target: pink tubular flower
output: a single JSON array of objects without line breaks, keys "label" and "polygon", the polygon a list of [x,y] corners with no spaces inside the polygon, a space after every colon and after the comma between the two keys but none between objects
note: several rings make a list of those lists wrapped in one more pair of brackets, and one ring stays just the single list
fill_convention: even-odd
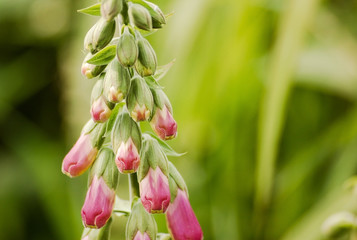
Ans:
[{"label": "pink tubular flower", "polygon": [[151,240],[149,236],[146,232],[144,233],[140,233],[142,232],[138,231],[133,240]]},{"label": "pink tubular flower", "polygon": [[80,175],[88,169],[94,161],[96,156],[98,152],[97,148],[92,147],[91,139],[89,134],[85,134],[80,136],[76,143],[65,157],[62,164],[62,172],[67,175],[71,177],[75,177]]},{"label": "pink tubular flower", "polygon": [[167,210],[166,215],[167,220],[169,229],[172,235],[175,240],[203,240],[203,233],[198,221],[194,213],[190,204],[186,193],[183,190],[179,189],[177,191],[177,195],[173,203],[171,203]]},{"label": "pink tubular flower", "polygon": [[86,227],[95,228],[100,228],[104,226],[111,216],[114,205],[115,197],[115,190],[108,187],[106,183],[101,176],[99,178],[95,175],[89,188],[86,197],[81,213],[83,222]]},{"label": "pink tubular flower", "polygon": [[80,240],[89,240],[89,236],[85,236],[85,237]]},{"label": "pink tubular flower", "polygon": [[93,102],[91,109],[91,113],[92,119],[96,122],[104,122],[108,120],[111,114],[111,111],[107,105],[106,102],[105,98],[102,96],[101,96]]},{"label": "pink tubular flower", "polygon": [[134,143],[133,142],[131,137],[130,136],[126,143],[122,142],[118,149],[115,160],[117,166],[120,172],[125,173],[131,173],[136,171],[137,170],[140,163],[140,157],[137,149]]},{"label": "pink tubular flower", "polygon": [[115,87],[113,86],[111,86],[109,90],[108,96],[107,96],[109,101],[117,103],[122,101],[124,97],[123,93]]},{"label": "pink tubular flower", "polygon": [[164,140],[168,140],[173,138],[176,136],[177,132],[177,125],[172,115],[166,106],[165,104],[162,109],[158,108],[157,108],[153,118],[152,119],[150,123],[150,124],[152,128],[159,137]]},{"label": "pink tubular flower", "polygon": [[141,107],[138,103],[137,103],[131,113],[132,118],[136,121],[143,121],[147,120],[150,116],[150,111],[144,103]]},{"label": "pink tubular flower", "polygon": [[164,175],[164,174],[158,166],[154,171],[151,167],[147,174],[140,183],[140,194],[142,203],[147,212],[152,213],[161,213],[165,212],[170,202],[171,197],[170,196],[170,192],[168,180],[168,177]]}]

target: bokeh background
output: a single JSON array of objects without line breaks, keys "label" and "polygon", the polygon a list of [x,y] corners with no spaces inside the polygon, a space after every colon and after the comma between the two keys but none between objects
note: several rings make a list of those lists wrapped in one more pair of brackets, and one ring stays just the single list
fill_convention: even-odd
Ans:
[{"label": "bokeh background", "polygon": [[[357,172],[357,0],[335,0],[152,0],[166,13],[174,12],[167,25],[149,38],[158,55],[159,65],[163,65],[176,58],[174,66],[161,82],[170,98],[179,127],[179,136],[169,143],[179,152],[188,152],[185,156],[171,159],[183,175],[189,188],[191,202],[204,231],[205,239],[306,240],[322,239],[320,232],[321,223],[332,213],[342,210],[356,211],[357,200],[342,187],[345,180]],[[80,66],[84,55],[82,43],[85,33],[97,18],[79,14],[75,10],[91,5],[96,1],[72,0],[0,0],[0,240],[34,239],[71,240],[80,238],[82,227],[80,211],[86,193],[86,176],[70,179],[61,173],[61,161],[78,137],[81,127],[89,118],[89,102],[91,88],[95,80],[87,80],[80,75]],[[122,239],[125,219],[116,221],[112,239]],[[165,230],[164,216],[158,216],[159,229]],[[125,189],[126,180],[122,177],[121,186]]]}]

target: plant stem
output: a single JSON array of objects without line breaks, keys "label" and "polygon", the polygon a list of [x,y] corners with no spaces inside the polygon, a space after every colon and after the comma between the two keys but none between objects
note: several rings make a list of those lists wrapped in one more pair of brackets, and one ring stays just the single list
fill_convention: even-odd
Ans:
[{"label": "plant stem", "polygon": [[270,203],[275,171],[275,164],[281,132],[283,126],[285,109],[291,86],[291,79],[298,54],[303,41],[304,36],[310,20],[314,13],[318,5],[319,0],[291,0],[286,12],[282,18],[275,47],[274,48],[271,63],[267,77],[267,86],[265,95],[262,100],[262,104],[260,113],[258,147],[258,155],[256,173],[256,181],[255,208],[254,223],[257,228],[256,233],[258,234],[257,239],[261,239],[262,232],[266,222],[267,211]]},{"label": "plant stem", "polygon": [[135,198],[139,198],[140,197],[139,186],[137,179],[137,175],[136,173],[132,173],[128,175],[129,180],[130,196],[130,201],[132,204],[134,199],[135,201]]}]

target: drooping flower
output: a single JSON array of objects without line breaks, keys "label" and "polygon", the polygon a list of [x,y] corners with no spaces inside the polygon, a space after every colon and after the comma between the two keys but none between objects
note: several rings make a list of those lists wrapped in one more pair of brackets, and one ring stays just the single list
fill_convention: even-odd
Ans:
[{"label": "drooping flower", "polygon": [[150,213],[161,213],[165,212],[170,202],[170,191],[169,187],[168,178],[161,170],[159,166],[155,170],[150,168],[146,176],[141,180],[140,185],[140,194],[142,203],[145,209]]},{"label": "drooping flower", "polygon": [[62,164],[62,172],[67,175],[71,177],[75,177],[80,175],[88,169],[91,165],[95,159],[98,152],[97,148],[92,146],[92,142],[91,139],[90,134],[82,134],[69,152],[65,157]]},{"label": "drooping flower", "polygon": [[171,203],[166,212],[166,216],[169,230],[170,230],[171,234],[175,240],[203,240],[203,232],[190,204],[186,192],[178,188],[177,193],[175,200]]},{"label": "drooping flower", "polygon": [[106,183],[103,178],[104,177],[99,177],[95,175],[92,180],[91,184],[88,190],[84,204],[81,213],[83,222],[86,227],[95,228],[100,228],[104,226],[109,219],[112,213],[115,199],[115,190],[110,188]]},{"label": "drooping flower", "polygon": [[172,116],[172,115],[168,108],[167,108],[165,104],[162,109],[158,108],[157,107],[154,116],[150,122],[150,124],[152,128],[155,132],[161,139],[166,140],[171,139],[175,137],[177,133],[177,126],[176,122]]},{"label": "drooping flower", "polygon": [[112,111],[111,110],[108,106],[106,102],[107,102],[103,95],[99,97],[99,98],[93,101],[91,108],[91,115],[94,121],[97,122],[104,122],[108,120],[110,116]]},{"label": "drooping flower", "polygon": [[116,155],[115,161],[118,168],[122,173],[131,173],[136,171],[140,163],[140,157],[137,149],[131,137],[125,142],[121,142]]}]

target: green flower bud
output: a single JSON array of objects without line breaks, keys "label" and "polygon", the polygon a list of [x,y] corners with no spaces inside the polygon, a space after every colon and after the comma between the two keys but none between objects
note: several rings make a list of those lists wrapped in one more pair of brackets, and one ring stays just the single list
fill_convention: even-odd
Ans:
[{"label": "green flower bud", "polygon": [[151,16],[149,12],[146,8],[139,4],[135,4],[131,3],[129,5],[129,12],[128,10],[130,22],[134,25],[140,29],[146,30],[147,31],[151,31],[152,29],[152,21]]},{"label": "green flower bud", "polygon": [[153,28],[161,28],[163,24],[166,24],[166,19],[163,13],[159,7],[153,3],[144,0],[144,1],[151,9],[150,14],[152,18],[152,24]]},{"label": "green flower bud", "polygon": [[137,44],[139,52],[138,58],[135,64],[135,68],[138,73],[142,76],[149,76],[155,74],[155,73],[157,66],[157,60],[155,51],[147,40],[141,36],[139,32],[136,32],[137,38]]},{"label": "green flower bud", "polygon": [[122,9],[122,0],[103,0],[101,4],[101,15],[108,21],[112,20]]},{"label": "green flower bud", "polygon": [[126,240],[133,240],[136,236],[138,233],[144,235],[145,235],[145,232],[151,240],[156,240],[157,230],[157,226],[155,220],[152,215],[147,212],[146,211],[140,201],[137,201],[134,205],[131,212],[130,216],[129,216],[126,228]]},{"label": "green flower bud", "polygon": [[103,95],[103,79],[99,79],[93,88],[91,98],[91,113],[92,119],[96,122],[104,122],[108,120],[111,114],[112,110],[111,110],[113,106],[107,100]]},{"label": "green flower bud", "polygon": [[135,76],[131,81],[131,85],[129,89],[128,95],[126,100],[127,100],[126,104],[129,112],[132,118],[136,121],[144,121],[149,119],[151,115],[153,107],[153,99],[152,94],[144,79],[139,76]]},{"label": "green flower bud", "polygon": [[165,176],[169,176],[169,169],[168,160],[160,145],[157,140],[153,138],[149,135],[144,133],[143,138],[144,136],[143,144],[140,157],[141,161],[138,172],[137,171],[138,176],[138,180],[140,183],[147,174],[150,168],[154,169],[154,170],[158,167],[160,168],[162,172]]},{"label": "green flower bud", "polygon": [[129,70],[121,65],[117,59],[114,59],[109,65],[106,73],[104,79],[104,95],[110,102],[114,102],[116,103],[120,102],[126,97],[128,89],[130,84],[130,80],[131,78]]},{"label": "green flower bud", "polygon": [[111,139],[113,150],[117,154],[118,150],[123,142],[127,143],[130,137],[135,146],[138,152],[140,152],[142,142],[140,129],[138,125],[129,115],[126,111],[122,111],[122,112],[118,114],[113,127],[111,135]]},{"label": "green flower bud", "polygon": [[138,49],[134,36],[129,32],[129,28],[125,26],[123,35],[120,37],[117,46],[117,57],[121,64],[125,67],[129,67],[133,66],[138,56]]},{"label": "green flower bud", "polygon": [[108,21],[107,22],[105,18],[100,18],[98,22],[89,30],[85,38],[84,44],[84,48],[89,51],[93,54],[104,48],[107,44],[109,44],[113,37],[115,32],[115,27],[116,25],[115,20]]},{"label": "green flower bud", "polygon": [[90,181],[88,182],[91,182],[94,176],[101,177],[111,189],[116,189],[117,186],[119,181],[119,173],[116,166],[115,161],[115,157],[113,152],[112,149],[111,149],[107,147],[103,147],[99,152],[97,156],[97,158],[93,164],[90,173]]},{"label": "green flower bud", "polygon": [[103,71],[106,67],[106,65],[101,65],[99,66],[88,63],[87,62],[89,59],[93,57],[94,56],[90,53],[88,53],[84,60],[82,64],[81,71],[82,75],[89,79],[93,78],[99,75],[99,74],[103,72]]}]

